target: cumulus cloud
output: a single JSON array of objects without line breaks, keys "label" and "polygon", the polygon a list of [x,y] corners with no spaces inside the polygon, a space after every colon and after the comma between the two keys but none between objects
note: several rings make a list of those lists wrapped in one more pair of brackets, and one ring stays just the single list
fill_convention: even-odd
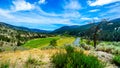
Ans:
[{"label": "cumulus cloud", "polygon": [[93,1],[89,0],[88,3],[90,6],[101,6],[112,3],[119,2],[120,0],[99,0]]},{"label": "cumulus cloud", "polygon": [[35,8],[35,6],[34,5],[29,3],[30,2],[26,2],[25,0],[16,0],[12,2],[13,4],[11,7],[12,10],[15,11],[20,11],[31,10]]}]

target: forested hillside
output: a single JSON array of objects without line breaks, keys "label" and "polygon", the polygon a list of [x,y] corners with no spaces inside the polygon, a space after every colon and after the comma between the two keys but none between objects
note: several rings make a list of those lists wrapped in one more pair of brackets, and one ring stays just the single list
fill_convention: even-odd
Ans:
[{"label": "forested hillside", "polygon": [[[99,29],[99,34],[98,32],[99,37],[98,35],[99,38],[98,39],[106,41],[120,41],[120,18],[119,18],[117,19],[116,19],[109,21],[105,23],[102,23]],[[93,34],[95,29],[93,28],[99,23],[92,23],[90,24],[89,24],[81,26],[64,26],[60,28],[55,30],[56,31],[51,32],[54,34],[66,34],[70,35],[75,36],[87,37],[91,39],[93,38]]]}]

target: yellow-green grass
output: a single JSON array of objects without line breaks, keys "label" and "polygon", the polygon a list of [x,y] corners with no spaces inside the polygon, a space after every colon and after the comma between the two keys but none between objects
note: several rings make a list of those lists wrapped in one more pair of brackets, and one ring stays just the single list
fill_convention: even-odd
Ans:
[{"label": "yellow-green grass", "polygon": [[73,37],[61,37],[58,41],[57,39],[57,44],[58,46],[62,46],[66,44],[72,44],[75,40],[75,38]]},{"label": "yellow-green grass", "polygon": [[53,37],[43,38],[39,38],[31,40],[27,42],[23,45],[23,47],[32,48],[42,48],[48,46],[49,46],[51,40],[56,39],[57,41],[57,46],[62,46],[66,44],[72,44],[74,42],[75,38],[73,37],[60,37],[56,36],[58,37]]},{"label": "yellow-green grass", "polygon": [[60,38],[58,37],[50,37],[46,38],[39,38],[31,40],[25,43],[23,46],[29,48],[41,48],[45,46],[48,46],[51,40],[55,39],[58,40]]}]

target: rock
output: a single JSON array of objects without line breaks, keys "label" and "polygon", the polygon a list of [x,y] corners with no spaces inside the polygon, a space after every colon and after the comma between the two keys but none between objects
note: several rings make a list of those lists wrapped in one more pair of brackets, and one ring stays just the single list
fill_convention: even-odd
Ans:
[{"label": "rock", "polygon": [[110,54],[106,52],[98,51],[94,51],[90,53],[94,55],[97,57],[98,57],[99,61],[100,59],[101,61],[106,63],[106,67],[104,68],[120,68],[120,67],[116,66],[117,65],[113,64],[112,60],[114,56],[115,55]]},{"label": "rock", "polygon": [[96,51],[95,54],[98,58],[99,59],[103,61],[104,62],[112,62],[113,55],[105,52],[100,51]]}]

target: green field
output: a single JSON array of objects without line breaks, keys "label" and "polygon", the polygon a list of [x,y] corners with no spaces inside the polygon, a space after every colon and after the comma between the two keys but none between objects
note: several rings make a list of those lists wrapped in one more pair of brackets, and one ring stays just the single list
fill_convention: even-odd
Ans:
[{"label": "green field", "polygon": [[34,39],[30,40],[23,45],[23,47],[32,48],[41,48],[49,45],[50,41],[54,39],[58,40],[57,41],[57,45],[60,46],[62,46],[66,44],[72,44],[74,42],[75,38],[71,37],[49,37],[47,38],[42,38]]},{"label": "green field", "polygon": [[31,40],[25,43],[23,46],[29,48],[38,48],[39,46],[39,48],[49,45],[50,41],[54,39],[58,40],[60,38],[58,37],[50,37],[48,38],[40,38]]}]

